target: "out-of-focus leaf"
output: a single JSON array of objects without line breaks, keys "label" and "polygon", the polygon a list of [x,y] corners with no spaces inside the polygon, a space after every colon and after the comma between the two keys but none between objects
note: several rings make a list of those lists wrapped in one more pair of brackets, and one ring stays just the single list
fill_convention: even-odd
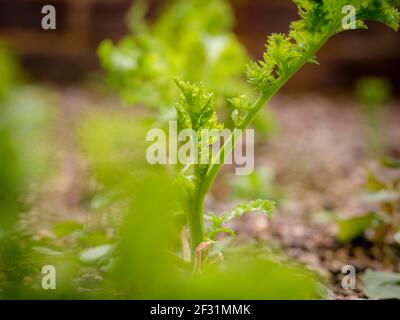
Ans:
[{"label": "out-of-focus leaf", "polygon": [[369,171],[368,173],[366,189],[370,192],[377,192],[386,189],[386,185],[378,179],[378,177],[371,171]]},{"label": "out-of-focus leaf", "polygon": [[112,203],[115,197],[112,196],[114,195],[109,194],[105,194],[99,193],[101,194],[97,194],[91,199],[90,206],[95,210],[103,209],[105,208]]},{"label": "out-of-focus leaf", "polygon": [[115,249],[115,246],[110,244],[106,244],[108,245],[103,245],[96,247],[89,248],[84,250],[80,253],[79,258],[80,262],[91,265],[96,264],[102,264],[108,261],[111,257]]},{"label": "out-of-focus leaf", "polygon": [[52,249],[51,248],[43,247],[33,247],[33,250],[38,253],[41,254],[48,256],[59,256],[63,255],[63,253]]},{"label": "out-of-focus leaf", "polygon": [[106,235],[104,231],[98,230],[100,231],[83,232],[80,234],[78,233],[81,242],[87,246],[96,247],[102,245],[109,244],[110,240]]},{"label": "out-of-focus leaf", "polygon": [[147,32],[148,28],[147,24],[145,20],[146,16],[146,14],[148,11],[148,3],[146,3],[146,0],[136,0],[134,2],[129,10],[127,17],[127,22],[131,32],[134,34],[142,34]]},{"label": "out-of-focus leaf", "polygon": [[10,96],[10,95],[16,88],[19,84],[22,72],[16,58],[15,58],[10,49],[4,42],[0,42],[0,71],[1,69],[0,76],[0,103]]},{"label": "out-of-focus leaf", "polygon": [[53,125],[53,110],[51,105],[54,97],[45,90],[29,87],[20,87],[12,92],[5,103],[0,102],[0,183],[1,187],[0,198],[0,229],[4,228],[7,231],[11,231],[17,220],[22,207],[21,199],[32,185],[42,182],[48,176],[53,164],[52,149],[53,143],[51,136]]},{"label": "out-of-focus leaf", "polygon": [[125,184],[129,184],[132,178],[146,161],[145,153],[146,147],[146,133],[152,127],[147,118],[140,118],[130,117],[124,114],[101,112],[94,112],[86,117],[78,127],[77,134],[83,153],[86,157],[90,167],[100,185],[105,185],[108,187],[101,193],[103,198],[111,198],[116,201],[123,193],[129,192],[129,187]]},{"label": "out-of-focus leaf", "polygon": [[227,237],[219,241],[215,242],[215,244],[211,246],[211,248],[208,253],[208,256],[211,257],[215,256],[222,252],[229,247],[232,243],[234,239],[233,237]]},{"label": "out-of-focus leaf", "polygon": [[363,196],[363,200],[364,199],[370,202],[379,202],[383,203],[396,201],[400,199],[400,193],[396,191],[386,190],[381,190],[381,191],[373,193],[368,193]]},{"label": "out-of-focus leaf", "polygon": [[84,227],[82,223],[72,220],[67,220],[62,222],[58,223],[53,226],[53,231],[56,236],[60,238],[69,235],[74,232],[77,231],[82,230]]},{"label": "out-of-focus leaf", "polygon": [[243,250],[224,253],[224,259],[221,266],[211,265],[200,273],[194,274],[191,279],[185,284],[183,281],[181,289],[176,291],[175,296],[178,299],[182,298],[187,299],[283,299],[287,300],[296,299],[315,299],[319,297],[316,277],[312,274],[299,266],[293,265],[289,262],[282,263],[276,262],[271,258],[253,255],[251,251]]},{"label": "out-of-focus leaf", "polygon": [[103,42],[99,47],[98,52],[102,65],[107,70],[109,82],[120,91],[125,101],[129,104],[139,104],[157,111],[159,116],[165,114],[165,110],[170,110],[179,96],[179,91],[170,80],[176,77],[180,77],[190,81],[197,82],[204,80],[209,91],[215,92],[218,98],[217,102],[218,106],[228,106],[225,99],[233,96],[239,91],[244,91],[249,89],[242,76],[248,59],[246,51],[232,31],[233,11],[227,0],[178,0],[170,2],[155,20],[148,25],[145,21],[148,7],[144,1],[135,2],[128,17],[132,33],[115,45],[109,40]]},{"label": "out-of-focus leaf", "polygon": [[386,166],[391,168],[398,169],[400,168],[400,160],[398,159],[393,158],[389,157],[384,157],[381,162],[382,162],[382,164]]},{"label": "out-of-focus leaf", "polygon": [[389,100],[391,93],[391,87],[390,82],[386,79],[370,77],[366,77],[359,80],[357,84],[357,94],[359,99],[366,108],[378,108],[380,107]]},{"label": "out-of-focus leaf", "polygon": [[121,231],[121,239],[119,247],[120,258],[114,272],[115,279],[120,282],[123,287],[127,287],[133,298],[141,298],[170,297],[174,295],[178,273],[175,262],[170,253],[175,251],[174,242],[180,249],[180,242],[179,233],[173,227],[173,216],[176,211],[175,206],[181,194],[180,188],[175,185],[166,171],[156,172],[154,168],[142,167],[142,176],[132,180],[131,190],[132,194],[129,205],[129,210],[124,221]]},{"label": "out-of-focus leaf", "polygon": [[335,295],[327,286],[322,283],[318,282],[317,284],[317,288],[318,292],[321,297],[321,298],[326,299],[334,299]]},{"label": "out-of-focus leaf", "polygon": [[380,271],[376,271],[368,269],[362,278],[365,288],[365,293],[369,298],[374,299],[400,299],[400,273],[388,272]]},{"label": "out-of-focus leaf", "polygon": [[337,236],[338,240],[342,242],[348,242],[357,237],[361,235],[367,229],[375,225],[379,220],[378,215],[373,212],[367,214],[351,218],[338,220],[337,223],[339,230]]},{"label": "out-of-focus leaf", "polygon": [[249,175],[243,176],[236,176],[232,177],[229,181],[229,185],[231,190],[231,194],[232,198],[248,199],[249,200],[257,198],[273,198],[275,191],[273,188],[274,173],[271,170],[265,167],[256,168],[256,170]]}]

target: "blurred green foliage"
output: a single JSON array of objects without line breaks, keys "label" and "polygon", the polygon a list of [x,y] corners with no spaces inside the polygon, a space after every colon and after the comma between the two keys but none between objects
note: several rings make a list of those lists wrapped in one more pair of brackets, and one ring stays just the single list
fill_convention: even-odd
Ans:
[{"label": "blurred green foliage", "polygon": [[[185,202],[185,188],[179,181],[179,177],[175,171],[163,166],[149,166],[144,157],[146,148],[145,135],[153,122],[147,118],[139,118],[123,114],[103,112],[96,112],[82,119],[77,136],[91,173],[96,181],[92,197],[96,198],[101,194],[105,197],[111,197],[112,201],[102,201],[106,206],[97,206],[92,208],[96,213],[102,210],[111,211],[119,217],[116,226],[116,236],[104,245],[86,248],[79,253],[81,266],[91,266],[91,273],[95,273],[102,280],[87,293],[90,297],[124,299],[231,299],[237,298],[272,299],[305,299],[318,297],[316,286],[317,280],[312,274],[290,261],[269,252],[262,248],[248,247],[230,248],[211,243],[209,248],[210,254],[202,260],[201,272],[193,272],[193,265],[184,259],[183,244],[181,229],[185,221],[185,216],[181,214],[181,209],[177,204]],[[69,223],[64,229],[68,231],[79,230],[79,225]],[[241,214],[251,209],[240,206],[234,212]],[[252,207],[268,205],[263,202],[253,202]],[[87,284],[82,285],[87,290]]]},{"label": "blurred green foliage", "polygon": [[0,183],[1,187],[0,196],[0,231],[5,232],[15,224],[17,213],[21,211],[22,198],[27,189],[36,183],[48,173],[49,165],[51,158],[51,149],[49,144],[52,125],[51,123],[55,116],[51,104],[55,102],[55,97],[44,90],[23,85],[12,79],[19,79],[18,67],[12,55],[1,46],[0,51],[0,64],[13,67],[2,69],[0,73],[6,82],[0,82],[0,91],[2,95],[0,102]]},{"label": "blurred green foliage", "polygon": [[290,261],[280,262],[275,262],[272,256],[264,255],[249,248],[239,248],[224,252],[223,257],[220,261],[211,259],[209,263],[205,262],[200,272],[193,272],[191,264],[179,259],[182,255],[178,238],[179,229],[171,224],[175,213],[173,209],[179,189],[172,183],[168,175],[150,176],[138,183],[136,196],[130,208],[121,233],[120,259],[114,271],[115,279],[117,283],[129,298],[140,299],[271,299],[306,299],[317,298],[316,285],[316,278],[298,266],[292,265]]},{"label": "blurred green foliage", "polygon": [[233,13],[227,1],[223,0],[177,0],[169,3],[158,17],[151,25],[144,20],[147,10],[145,1],[135,1],[129,14],[132,34],[121,40],[117,45],[113,45],[108,39],[101,44],[98,51],[103,67],[107,70],[109,81],[120,90],[125,101],[129,104],[142,104],[148,107],[164,112],[172,111],[179,94],[173,80],[177,76],[193,81],[202,81],[220,98],[219,104],[225,104],[226,99],[221,98],[233,97],[238,91],[242,91],[247,87],[243,76],[248,57],[245,50],[239,42],[232,31],[233,21]]},{"label": "blurred green foliage", "polygon": [[349,242],[364,233],[364,231],[377,225],[380,224],[380,220],[376,213],[373,212],[358,216],[351,218],[338,220],[338,226],[339,231],[337,236],[338,240],[344,243]]},{"label": "blurred green foliage", "polygon": [[[234,109],[228,98],[232,98],[239,92],[246,92],[249,96],[253,94],[244,77],[245,66],[249,59],[246,51],[233,32],[234,17],[229,2],[225,0],[170,0],[163,8],[154,22],[148,23],[145,18],[148,10],[146,1],[134,1],[128,16],[128,24],[131,30],[131,35],[125,37],[117,45],[108,40],[103,41],[97,50],[101,63],[107,74],[108,82],[121,93],[124,102],[129,105],[141,105],[153,110],[156,119],[164,121],[174,119],[175,111],[174,106],[179,97],[179,91],[173,81],[176,77],[195,82],[205,82],[207,90],[215,94],[217,107],[225,116],[224,124],[228,127],[233,126],[230,115]],[[277,125],[273,115],[266,111],[256,118],[254,124],[260,136],[267,137],[276,130]]]},{"label": "blurred green foliage", "polygon": [[358,80],[357,87],[357,95],[360,101],[364,107],[370,109],[374,109],[379,108],[390,100],[391,96],[391,84],[387,79],[374,77],[365,77]]},{"label": "blurred green foliage", "polygon": [[1,69],[0,76],[0,101],[3,102],[12,92],[20,81],[22,76],[22,71],[20,68],[16,58],[11,52],[11,50],[4,42],[0,41],[0,71]]},{"label": "blurred green foliage", "polygon": [[15,57],[5,45],[1,44],[0,51],[0,187],[0,297],[18,297],[20,291],[23,291],[24,283],[31,271],[32,262],[30,258],[30,253],[29,230],[22,230],[18,223],[22,217],[22,213],[29,209],[25,199],[29,190],[35,187],[49,175],[54,164],[52,153],[52,131],[55,112],[53,105],[56,101],[54,95],[46,90],[25,85],[22,81],[23,76]]},{"label": "blurred green foliage", "polygon": [[228,185],[230,190],[230,197],[233,199],[243,199],[248,200],[258,198],[265,199],[271,199],[276,202],[282,199],[284,195],[274,183],[275,176],[273,170],[267,167],[259,167],[254,170],[251,174],[243,176],[234,176],[230,177],[228,181]]},{"label": "blurred green foliage", "polygon": [[398,222],[400,206],[400,180],[398,174],[400,167],[396,159],[386,157],[381,160],[381,167],[375,171],[369,170],[365,187],[366,191],[362,197],[365,202],[372,204],[376,207],[376,210],[369,212],[350,218],[338,220],[338,239],[342,242],[349,242],[361,236],[374,243],[388,245],[395,243],[400,243],[400,226]]},{"label": "blurred green foliage", "polygon": [[366,132],[367,144],[370,153],[377,156],[384,154],[386,150],[384,132],[383,118],[385,109],[384,108],[391,98],[391,84],[387,79],[375,77],[365,77],[360,79],[359,79],[356,85],[356,94],[360,103]]},{"label": "blurred green foliage", "polygon": [[370,269],[368,269],[362,278],[365,288],[365,294],[371,299],[400,299],[400,273],[391,272],[383,271],[377,271]]}]

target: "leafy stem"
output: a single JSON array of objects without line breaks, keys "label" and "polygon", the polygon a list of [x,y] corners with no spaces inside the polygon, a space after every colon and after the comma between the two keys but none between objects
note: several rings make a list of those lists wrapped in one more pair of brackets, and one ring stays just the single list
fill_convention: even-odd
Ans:
[{"label": "leafy stem", "polygon": [[[209,165],[195,164],[195,191],[191,198],[189,220],[191,238],[192,260],[193,260],[196,249],[204,240],[203,208],[206,195],[210,190],[216,178],[224,163],[223,159],[230,155],[238,142],[238,133],[236,129],[245,130],[265,105],[307,62],[316,63],[315,55],[330,38],[346,29],[343,25],[342,18],[342,7],[351,4],[357,12],[357,19],[354,23],[354,28],[366,28],[365,21],[369,20],[382,22],[396,31],[399,27],[400,13],[394,6],[400,2],[399,0],[328,0],[324,1],[304,0],[293,0],[298,8],[301,19],[291,24],[289,35],[279,34],[273,34],[268,39],[263,59],[255,63],[250,63],[247,70],[247,77],[250,84],[259,90],[260,96],[252,106],[243,94],[230,100],[235,109],[231,116],[235,124],[235,129],[215,156],[211,156]],[[218,122],[215,110],[214,96],[205,90],[204,86],[177,80],[177,84],[181,91],[181,98],[176,107],[180,127],[194,129],[198,134],[204,129],[221,130],[222,126]],[[213,143],[210,139],[205,139],[206,148],[198,150],[200,156],[213,152],[207,148]],[[249,206],[246,210],[253,207]]]},{"label": "leafy stem", "polygon": [[[322,40],[305,54],[303,59],[299,61],[297,65],[289,72],[278,80],[272,88],[266,92],[261,93],[260,96],[250,109],[237,129],[245,129],[249,126],[260,111],[281,88],[285,85],[287,81],[291,79],[306,63],[312,59],[319,50],[327,41],[331,36],[331,32],[328,35],[322,38]],[[204,180],[202,181],[200,194],[204,196],[208,193],[216,178],[223,165],[222,161],[215,163],[211,163]],[[233,150],[237,141],[232,133],[220,150],[217,159],[223,159],[225,155],[229,155]]]},{"label": "leafy stem", "polygon": [[[192,257],[197,247],[203,240],[204,236],[203,210],[205,197],[209,191],[224,164],[223,161],[216,162],[215,159],[224,159],[225,156],[229,156],[232,152],[238,139],[235,139],[234,133],[232,133],[221,148],[218,153],[217,157],[213,159],[203,179],[198,179],[198,184],[191,214],[189,226],[191,237],[191,243]],[[262,92],[257,100],[249,110],[240,124],[236,129],[245,129],[249,126],[260,111],[265,105],[285,84],[293,76],[301,69],[303,65],[310,61],[331,36],[333,33],[329,33],[321,39],[322,40],[312,47],[296,65],[288,72],[277,80],[275,84],[266,92]]]}]

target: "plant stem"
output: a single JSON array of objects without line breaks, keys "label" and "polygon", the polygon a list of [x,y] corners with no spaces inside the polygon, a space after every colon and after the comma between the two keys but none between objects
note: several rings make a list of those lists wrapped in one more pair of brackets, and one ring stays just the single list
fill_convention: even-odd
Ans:
[{"label": "plant stem", "polygon": [[203,213],[204,195],[201,195],[198,191],[201,189],[198,189],[195,196],[190,218],[189,219],[190,240],[191,248],[191,259],[194,264],[195,259],[195,255],[197,246],[203,241],[204,235],[204,224]]},{"label": "plant stem", "polygon": [[[298,64],[287,73],[277,80],[267,92],[263,92],[248,112],[240,125],[237,129],[246,129],[264,106],[282,87],[285,83],[303,67],[308,61],[312,59],[319,50],[333,34],[333,32],[329,32],[322,40],[311,48],[298,63]],[[205,179],[200,187],[200,193],[204,198],[210,189],[223,165],[223,160],[216,163],[211,163]],[[235,140],[232,133],[220,150],[216,159],[224,159],[225,155],[229,155],[233,150],[238,139]]]},{"label": "plant stem", "polygon": [[[189,220],[189,224],[191,243],[192,263],[194,260],[197,246],[204,240],[204,228],[203,215],[204,199],[214,182],[218,174],[224,163],[224,161],[213,162],[214,158],[212,161],[204,178],[205,179],[199,179],[199,184],[197,188],[191,213]],[[310,49],[298,63],[298,64],[276,81],[268,91],[262,92],[260,96],[248,112],[241,123],[236,129],[246,129],[264,106],[282,87],[288,80],[302,68],[304,64],[305,64],[314,57],[316,53],[333,34],[329,33],[317,44]],[[223,145],[215,159],[224,159],[225,155],[230,155],[239,139],[234,139],[234,134],[232,133]]]}]

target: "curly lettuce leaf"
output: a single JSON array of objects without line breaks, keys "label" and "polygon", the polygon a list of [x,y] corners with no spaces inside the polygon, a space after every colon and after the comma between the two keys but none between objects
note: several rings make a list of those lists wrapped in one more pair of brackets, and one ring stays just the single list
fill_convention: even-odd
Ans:
[{"label": "curly lettuce leaf", "polygon": [[312,53],[321,46],[331,37],[345,30],[342,25],[342,20],[344,16],[342,12],[343,7],[350,5],[354,7],[356,14],[356,28],[366,28],[365,22],[370,21],[374,21],[382,23],[396,31],[398,30],[399,26],[400,15],[398,9],[394,6],[400,3],[398,0],[293,0],[297,6],[301,19],[291,24],[289,35],[279,34],[273,34],[268,38],[264,55],[262,60],[250,63],[247,68],[247,75],[249,83],[264,93],[269,92],[276,82],[297,70],[303,63],[308,62],[316,63],[316,60]]}]

